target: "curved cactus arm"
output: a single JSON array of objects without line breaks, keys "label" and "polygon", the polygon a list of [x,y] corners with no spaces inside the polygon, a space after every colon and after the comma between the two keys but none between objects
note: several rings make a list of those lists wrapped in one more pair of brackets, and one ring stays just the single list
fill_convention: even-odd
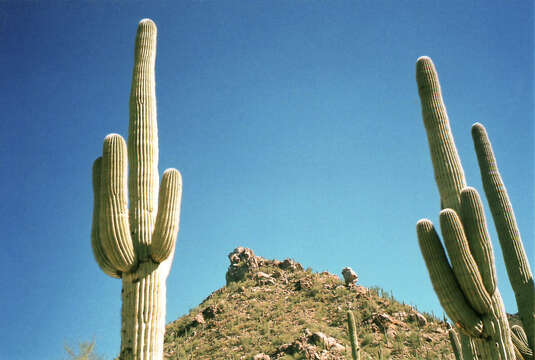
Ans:
[{"label": "curved cactus arm", "polygon": [[497,283],[497,279],[492,245],[488,231],[482,202],[478,192],[473,187],[466,187],[461,193],[461,218],[465,233],[466,234],[471,253],[476,263],[486,290],[491,296],[496,291]]},{"label": "curved cactus arm", "polygon": [[132,240],[140,261],[144,261],[148,256],[157,208],[158,186],[158,149],[155,78],[156,41],[157,31],[156,26],[152,20],[142,19],[138,26],[135,43],[134,65],[130,97],[130,114],[128,144],[129,181],[130,220],[132,235]]},{"label": "curved cactus arm", "polygon": [[179,171],[175,169],[169,169],[164,172],[160,189],[158,204],[159,204],[155,227],[152,239],[151,250],[151,256],[153,260],[159,263],[167,259],[172,253],[176,243],[176,239],[179,229],[180,211],[182,191],[182,179]]},{"label": "curved cactus arm", "polygon": [[476,312],[480,314],[487,314],[491,309],[491,299],[485,288],[480,274],[477,265],[470,252],[468,242],[464,233],[463,226],[457,214],[452,209],[446,209],[441,211],[440,216],[440,223],[445,245],[452,265],[453,271],[460,286],[466,298]]},{"label": "curved cactus arm", "polygon": [[456,360],[464,360],[463,357],[461,346],[461,342],[460,342],[458,334],[456,333],[454,329],[450,329],[449,328],[448,333],[452,347]]},{"label": "curved cactus arm", "polygon": [[526,360],[523,356],[522,354],[516,346],[514,348],[515,355],[515,359],[518,360]]},{"label": "curved cactus arm", "polygon": [[101,168],[102,158],[100,157],[94,161],[92,171],[94,199],[94,203],[91,234],[91,244],[95,260],[104,273],[112,277],[117,278],[121,278],[121,272],[115,269],[103,251],[102,246],[99,229],[100,194],[100,188]]},{"label": "curved cactus arm", "polygon": [[423,56],[418,59],[416,69],[416,76],[421,104],[423,120],[426,130],[435,177],[440,195],[442,208],[450,208],[458,212],[460,204],[460,192],[466,185],[464,173],[453,138],[445,106],[442,98],[442,94],[437,72],[431,58]]},{"label": "curved cactus arm", "polygon": [[[511,335],[512,341],[515,347],[515,353],[520,354],[520,359],[533,360],[533,353],[529,346],[527,337],[522,327],[516,325],[511,326]],[[517,360],[519,359],[517,356]]]},{"label": "curved cactus arm", "polygon": [[353,312],[349,309],[347,313],[347,318],[349,333],[350,340],[352,353],[352,359],[355,360],[360,360],[360,349],[358,341],[357,331]]},{"label": "curved cactus arm", "polygon": [[516,221],[513,209],[508,196],[507,191],[500,175],[489,138],[483,125],[477,123],[472,126],[472,135],[480,169],[484,189],[493,218],[500,243],[509,279],[515,295],[520,317],[528,335],[528,341],[531,349],[535,350],[535,287],[532,272],[523,245]]},{"label": "curved cactus arm", "polygon": [[116,134],[110,134],[105,139],[104,143],[101,169],[100,192],[101,192],[99,218],[99,230],[102,241],[102,249],[114,268],[122,272],[126,272],[132,269],[136,263],[136,259],[129,231],[126,187],[127,165],[126,145],[122,137]]},{"label": "curved cactus arm", "polygon": [[455,322],[456,326],[472,336],[477,337],[481,336],[483,329],[483,324],[482,320],[479,316],[472,308],[467,301],[461,289],[447,258],[443,247],[431,221],[422,218],[417,224],[417,232],[420,248],[425,262],[435,291],[443,308],[451,319]]},{"label": "curved cactus arm", "polygon": [[512,327],[511,325],[511,331],[514,336],[520,341],[525,344],[527,344],[527,337],[525,332],[521,326],[517,325],[513,325]]}]

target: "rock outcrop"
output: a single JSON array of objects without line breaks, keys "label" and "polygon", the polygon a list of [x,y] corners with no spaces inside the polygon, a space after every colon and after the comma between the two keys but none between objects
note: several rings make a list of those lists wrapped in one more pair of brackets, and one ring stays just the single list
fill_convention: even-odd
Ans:
[{"label": "rock outcrop", "polygon": [[342,270],[342,274],[344,278],[345,284],[349,286],[349,285],[356,284],[357,280],[358,282],[358,277],[357,275],[351,267],[346,267]]},{"label": "rock outcrop", "polygon": [[302,271],[303,269],[302,265],[291,259],[286,259],[282,261],[276,260],[269,260],[259,256],[255,255],[251,249],[243,247],[236,247],[228,256],[230,264],[226,274],[226,281],[227,285],[233,282],[238,282],[243,280],[247,277],[253,277],[259,282],[264,284],[269,283],[273,284],[275,280],[273,278],[280,277],[281,273],[275,273],[271,275],[258,271],[259,268],[263,266],[273,266],[285,271]]}]

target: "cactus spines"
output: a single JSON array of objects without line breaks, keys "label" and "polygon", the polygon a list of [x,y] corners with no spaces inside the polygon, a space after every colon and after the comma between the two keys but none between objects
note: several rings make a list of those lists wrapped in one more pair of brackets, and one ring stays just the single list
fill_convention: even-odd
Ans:
[{"label": "cactus spines", "polygon": [[535,348],[535,287],[533,277],[520,235],[512,206],[509,200],[506,188],[500,175],[489,138],[483,125],[477,123],[472,126],[472,135],[480,169],[484,189],[495,225],[502,251],[509,279],[514,292],[520,317],[526,331],[531,349]]},{"label": "cactus spines", "polygon": [[142,19],[138,26],[135,44],[134,66],[130,99],[130,115],[128,148],[120,135],[110,134],[104,139],[103,154],[93,164],[94,209],[91,236],[94,256],[98,264],[107,275],[122,279],[122,293],[121,360],[161,360],[163,356],[163,339],[165,327],[166,280],[170,270],[178,232],[182,189],[181,173],[174,169],[165,170],[158,192],[158,149],[154,69],[156,52],[156,27],[152,20]]},{"label": "cactus spines", "polygon": [[360,348],[359,346],[357,332],[355,320],[353,312],[349,309],[347,313],[347,318],[349,333],[350,341],[351,345],[352,357],[353,360],[360,360]]}]

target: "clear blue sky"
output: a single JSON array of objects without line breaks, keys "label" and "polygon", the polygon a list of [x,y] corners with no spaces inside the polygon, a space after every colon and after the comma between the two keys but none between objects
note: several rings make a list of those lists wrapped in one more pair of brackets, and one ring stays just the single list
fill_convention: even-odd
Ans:
[{"label": "clear blue sky", "polygon": [[[104,276],[93,259],[90,242],[92,204],[91,167],[108,132],[127,135],[128,105],[136,25],[141,18],[151,17],[158,26],[157,88],[160,141],[160,171],[173,166],[182,172],[184,181],[181,226],[173,269],[168,280],[167,321],[172,321],[200,303],[208,294],[224,285],[228,253],[239,244],[267,258],[291,257],[316,270],[339,274],[344,266],[353,266],[365,286],[379,285],[419,309],[443,315],[417,246],[415,223],[425,216],[437,222],[439,206],[415,82],[415,60],[423,54],[432,57],[438,69],[454,133],[469,184],[482,190],[470,133],[471,124],[479,120],[487,126],[515,210],[528,254],[534,255],[534,202],[533,1],[349,1],[335,0],[175,1],[148,2],[94,1],[5,1],[0,1],[0,105],[3,115],[0,125],[1,205],[0,306],[5,316],[0,331],[0,359],[61,359],[64,342],[96,339],[98,352],[111,358],[118,353],[120,341],[120,281]],[[500,289],[510,313],[517,310],[494,235]]]}]

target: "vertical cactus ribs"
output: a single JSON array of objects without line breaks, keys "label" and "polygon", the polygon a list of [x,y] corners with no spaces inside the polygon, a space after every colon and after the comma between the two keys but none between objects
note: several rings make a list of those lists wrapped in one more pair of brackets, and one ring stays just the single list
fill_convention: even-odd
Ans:
[{"label": "vertical cactus ribs", "polygon": [[182,187],[181,174],[175,169],[166,169],[158,192],[158,147],[154,66],[155,68],[157,28],[151,19],[144,19],[139,22],[135,43],[134,65],[130,98],[130,113],[128,147],[121,135],[111,134],[104,139],[103,155],[94,162],[93,172],[94,205],[91,237],[94,256],[99,266],[107,275],[122,279],[123,289],[121,352],[120,360],[163,359],[163,336],[165,328],[165,282],[170,270],[179,224]]},{"label": "vertical cactus ribs", "polygon": [[[442,96],[437,73],[430,57],[420,57],[417,63],[417,80],[423,115],[436,180],[444,210],[440,214],[440,221],[446,253],[432,223],[424,218],[417,223],[417,233],[421,250],[434,288],[445,311],[463,334],[470,337],[466,340],[454,342],[457,354],[461,342],[464,358],[497,359],[514,359],[516,350],[513,345],[508,322],[497,284],[493,252],[480,197],[476,190],[466,186],[463,169],[455,146]],[[475,123],[472,131],[485,191],[498,233],[510,280],[516,295],[519,312],[525,328],[533,334],[535,292],[533,290],[533,280],[508,197],[497,168],[491,146],[483,126]],[[528,341],[533,347],[533,339],[528,337]]]},{"label": "vertical cactus ribs", "polygon": [[347,318],[351,347],[352,359],[355,360],[360,360],[360,350],[357,333],[356,325],[354,315],[353,313],[350,309],[347,313]]}]

